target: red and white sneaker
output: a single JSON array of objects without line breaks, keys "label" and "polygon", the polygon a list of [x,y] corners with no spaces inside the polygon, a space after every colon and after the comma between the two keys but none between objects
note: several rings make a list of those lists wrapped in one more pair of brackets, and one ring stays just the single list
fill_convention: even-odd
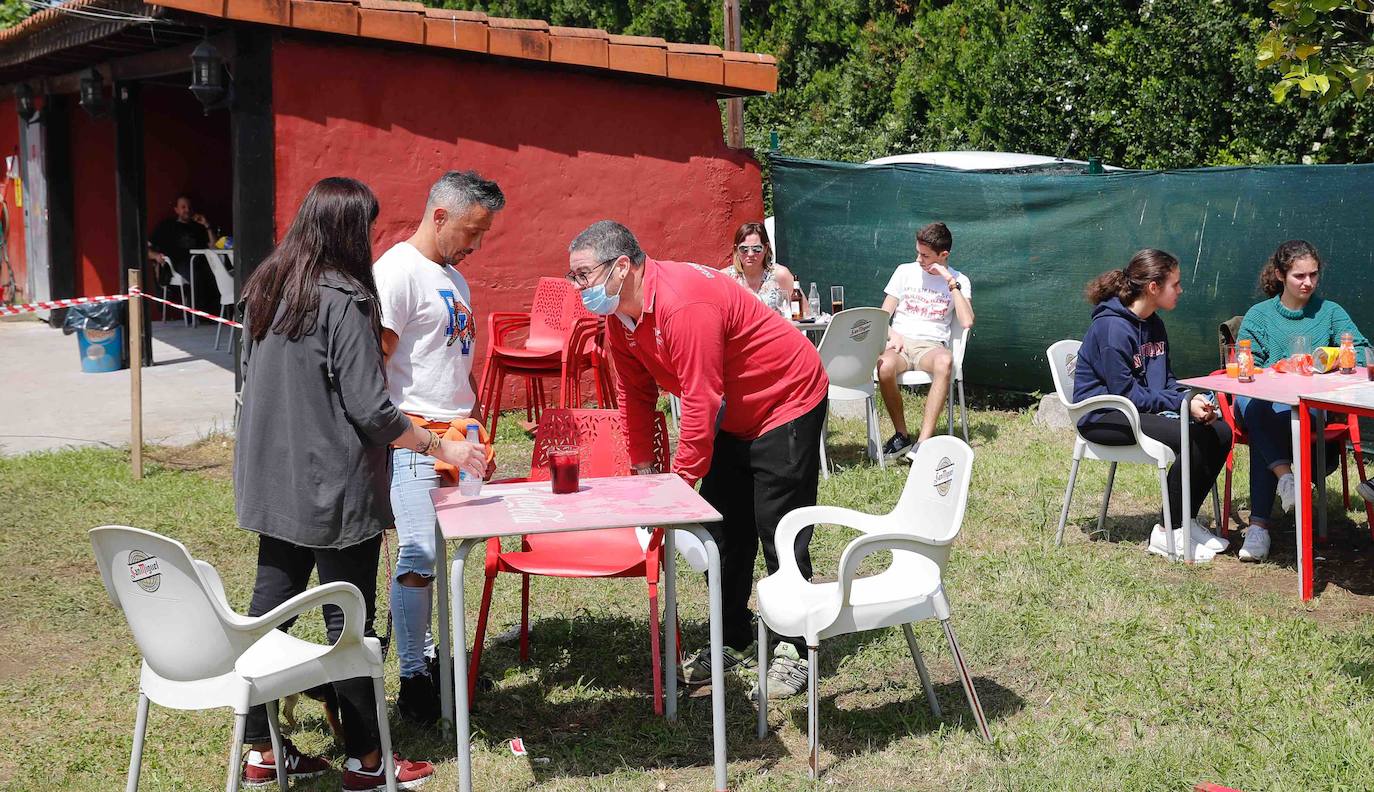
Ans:
[{"label": "red and white sneaker", "polygon": [[[382,763],[372,770],[365,770],[357,758],[349,758],[345,761],[342,785],[343,792],[382,792],[386,790],[385,776]],[[396,771],[397,788],[401,790],[412,790],[420,788],[433,774],[435,766],[425,761],[412,761],[404,759],[398,754],[393,754]]]},{"label": "red and white sneaker", "polygon": [[[330,768],[329,763],[321,757],[304,755],[288,740],[284,740],[283,747],[286,757],[288,780],[295,779],[313,778],[321,775]],[[249,788],[261,788],[275,785],[277,781],[275,756],[272,761],[265,760],[263,753],[250,749],[244,764],[243,785]]]}]

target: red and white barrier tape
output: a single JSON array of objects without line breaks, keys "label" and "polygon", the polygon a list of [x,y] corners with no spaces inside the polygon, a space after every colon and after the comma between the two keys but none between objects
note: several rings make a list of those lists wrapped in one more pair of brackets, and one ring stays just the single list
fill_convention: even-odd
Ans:
[{"label": "red and white barrier tape", "polygon": [[114,295],[53,300],[12,306],[0,305],[0,315],[6,315],[64,308],[79,305],[128,300],[130,295],[124,294],[122,295]]},{"label": "red and white barrier tape", "polygon": [[242,329],[242,324],[228,319],[179,304],[172,301],[157,297],[142,291],[137,288],[130,288],[130,295],[136,294],[145,299],[152,300],[200,317],[236,328]]}]

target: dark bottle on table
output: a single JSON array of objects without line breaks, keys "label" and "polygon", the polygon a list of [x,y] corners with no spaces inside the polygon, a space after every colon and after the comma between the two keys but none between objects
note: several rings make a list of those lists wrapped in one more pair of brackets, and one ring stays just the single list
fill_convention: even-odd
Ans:
[{"label": "dark bottle on table", "polygon": [[794,282],[794,287],[790,299],[790,303],[791,317],[793,321],[800,321],[803,317],[803,307],[805,300],[799,287]]}]

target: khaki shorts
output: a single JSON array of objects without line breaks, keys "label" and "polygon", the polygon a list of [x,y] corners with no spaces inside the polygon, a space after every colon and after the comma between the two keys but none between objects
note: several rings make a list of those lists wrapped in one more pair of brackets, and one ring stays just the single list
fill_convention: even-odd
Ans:
[{"label": "khaki shorts", "polygon": [[934,350],[946,348],[943,343],[927,339],[916,339],[903,336],[902,341],[902,346],[899,353],[906,362],[911,370],[918,370],[920,362],[926,354]]}]

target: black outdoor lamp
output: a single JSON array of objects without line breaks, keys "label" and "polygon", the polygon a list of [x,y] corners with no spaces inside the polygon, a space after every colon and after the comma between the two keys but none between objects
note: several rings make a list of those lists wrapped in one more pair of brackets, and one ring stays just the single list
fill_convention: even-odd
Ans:
[{"label": "black outdoor lamp", "polygon": [[93,68],[81,77],[79,85],[79,105],[93,117],[101,116],[105,110],[103,78],[97,69]]},{"label": "black outdoor lamp", "polygon": [[192,82],[189,88],[202,105],[207,116],[210,110],[226,107],[232,100],[232,84],[226,83],[224,63],[216,48],[204,39],[191,54],[192,66]]},{"label": "black outdoor lamp", "polygon": [[25,83],[20,83],[15,90],[16,107],[18,116],[25,122],[34,122],[38,114],[32,89]]}]

